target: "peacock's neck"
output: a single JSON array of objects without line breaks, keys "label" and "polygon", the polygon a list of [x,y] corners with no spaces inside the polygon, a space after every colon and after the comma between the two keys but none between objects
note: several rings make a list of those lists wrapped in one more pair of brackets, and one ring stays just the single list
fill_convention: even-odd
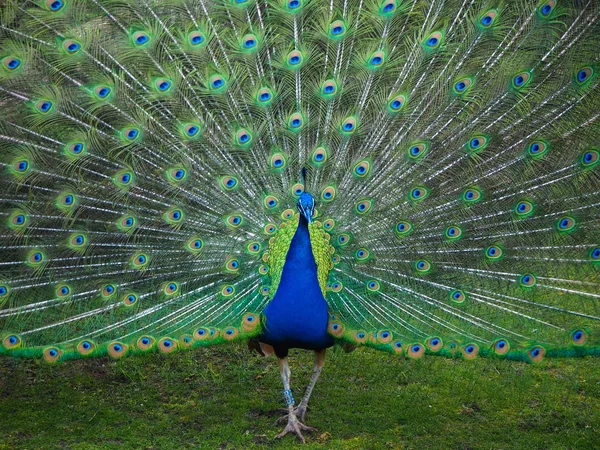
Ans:
[{"label": "peacock's neck", "polygon": [[286,258],[286,262],[284,266],[284,273],[287,267],[287,269],[300,273],[307,270],[316,277],[316,273],[317,267],[312,250],[308,222],[304,216],[300,214],[300,218],[296,232],[292,240]]},{"label": "peacock's neck", "polygon": [[326,348],[332,344],[331,337],[327,334],[328,310],[319,282],[316,262],[312,250],[308,221],[301,215],[298,225],[288,250],[279,285],[273,299],[265,309],[263,314],[266,318],[266,331],[261,337],[262,341],[274,345],[315,349]]}]

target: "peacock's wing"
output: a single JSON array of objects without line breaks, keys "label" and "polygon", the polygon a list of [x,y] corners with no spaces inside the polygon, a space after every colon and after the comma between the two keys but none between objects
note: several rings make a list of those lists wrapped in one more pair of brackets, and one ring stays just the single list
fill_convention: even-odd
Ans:
[{"label": "peacock's wing", "polygon": [[508,3],[437,1],[178,0],[8,0],[0,13],[0,162],[3,166],[1,203],[0,308],[1,352],[56,360],[79,356],[163,350],[216,342],[259,333],[259,314],[274,293],[294,227],[294,199],[303,191],[298,177],[301,167],[309,167],[307,188],[318,196],[318,230],[312,225],[313,249],[332,312],[331,333],[342,338],[417,357],[425,351],[468,357],[496,354],[537,360],[546,355],[580,355],[600,352],[598,177],[599,110],[598,43],[600,12],[597,2],[582,2],[570,8],[557,1]]}]

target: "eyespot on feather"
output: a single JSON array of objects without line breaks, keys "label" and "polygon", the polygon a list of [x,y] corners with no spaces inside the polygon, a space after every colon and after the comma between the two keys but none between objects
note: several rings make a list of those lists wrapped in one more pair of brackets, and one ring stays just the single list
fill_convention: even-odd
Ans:
[{"label": "eyespot on feather", "polygon": [[73,250],[80,251],[84,250],[88,243],[88,240],[86,235],[82,233],[74,233],[69,236],[68,241],[68,247]]},{"label": "eyespot on feather", "polygon": [[472,136],[465,146],[465,150],[468,154],[472,155],[473,154],[477,154],[484,150],[489,144],[490,139],[486,136],[482,135],[476,135]]},{"label": "eyespot on feather", "polygon": [[126,127],[120,131],[121,138],[127,143],[131,143],[137,141],[141,138],[141,132],[139,128],[133,127]]},{"label": "eyespot on feather", "polygon": [[132,269],[136,269],[140,270],[142,269],[146,269],[150,263],[150,258],[147,253],[139,252],[133,255],[130,260],[129,264]]},{"label": "eyespot on feather", "polygon": [[396,11],[397,5],[397,1],[395,0],[384,0],[380,5],[379,9],[379,13],[383,16],[390,16]]},{"label": "eyespot on feather", "polygon": [[138,48],[142,48],[146,47],[150,44],[151,40],[151,35],[145,31],[137,31],[133,33],[132,32],[131,39],[134,46],[134,47]]},{"label": "eyespot on feather", "polygon": [[43,99],[38,101],[35,104],[35,110],[41,114],[45,115],[50,113],[53,112],[55,106],[53,102],[50,100]]},{"label": "eyespot on feather", "polygon": [[469,360],[473,360],[477,357],[479,352],[479,348],[477,344],[468,344],[461,347],[461,351],[464,358]]},{"label": "eyespot on feather", "polygon": [[132,292],[130,292],[125,295],[124,295],[122,300],[124,305],[127,307],[131,307],[137,304],[138,302],[138,295]]},{"label": "eyespot on feather", "polygon": [[407,356],[412,359],[417,359],[421,358],[424,354],[425,348],[423,345],[417,343],[415,344],[410,344],[407,349]]},{"label": "eyespot on feather", "polygon": [[274,96],[273,92],[270,88],[266,87],[263,87],[257,91],[255,98],[258,105],[262,106],[266,106],[272,103]]},{"label": "eyespot on feather", "polygon": [[22,63],[21,59],[15,56],[7,56],[2,59],[2,67],[6,70],[10,72],[12,72],[16,71],[22,67]]},{"label": "eyespot on feather", "polygon": [[341,291],[343,287],[343,284],[340,282],[336,282],[338,281],[331,283],[331,285],[330,290],[337,293]]},{"label": "eyespot on feather", "polygon": [[303,65],[304,61],[304,56],[302,52],[298,50],[295,50],[288,53],[286,59],[287,64],[289,68],[296,69],[300,68]]},{"label": "eyespot on feather", "polygon": [[510,345],[508,341],[504,339],[499,339],[494,342],[493,347],[494,352],[499,355],[504,355],[508,353],[510,349]]},{"label": "eyespot on feather", "polygon": [[255,51],[258,47],[259,42],[257,36],[253,34],[246,34],[246,35],[242,37],[242,39],[240,43],[240,49],[247,52]]},{"label": "eyespot on feather", "polygon": [[259,291],[261,295],[266,296],[268,296],[270,292],[270,288],[267,286],[262,286]]},{"label": "eyespot on feather", "polygon": [[224,339],[229,341],[233,340],[239,335],[239,331],[237,328],[233,327],[229,327],[225,328],[222,335]]},{"label": "eyespot on feather", "polygon": [[116,285],[112,283],[108,283],[104,285],[103,285],[100,290],[100,295],[103,300],[107,300],[113,298],[117,293],[118,289]]},{"label": "eyespot on feather", "polygon": [[330,39],[342,39],[345,35],[347,30],[347,26],[343,20],[336,20],[331,22],[328,29],[328,34]]},{"label": "eyespot on feather", "polygon": [[408,100],[408,94],[404,93],[399,93],[401,94],[397,94],[390,99],[387,104],[388,111],[393,114],[402,111],[405,107]]},{"label": "eyespot on feather", "polygon": [[189,45],[193,48],[200,48],[205,46],[207,42],[207,40],[206,36],[203,32],[199,30],[195,30],[190,32],[187,37],[187,41]]},{"label": "eyespot on feather", "polygon": [[324,230],[328,231],[332,231],[335,227],[336,223],[333,219],[327,219],[325,220],[324,220],[322,225]]},{"label": "eyespot on feather", "polygon": [[276,209],[279,203],[278,198],[272,195],[267,195],[264,199],[263,202],[263,206],[268,210]]},{"label": "eyespot on feather", "polygon": [[136,343],[137,348],[143,351],[147,351],[153,348],[155,344],[155,340],[153,337],[149,336],[146,335],[139,338]]},{"label": "eyespot on feather", "polygon": [[477,23],[480,28],[485,30],[486,29],[490,29],[495,23],[498,17],[498,10],[492,9],[481,14],[479,18]]},{"label": "eyespot on feather", "polygon": [[403,350],[402,342],[400,341],[394,341],[391,345],[392,348],[395,353],[399,355],[402,354]]},{"label": "eyespot on feather", "polygon": [[530,288],[535,286],[537,281],[536,277],[533,274],[529,273],[525,273],[519,277],[519,282],[522,287],[526,288]]},{"label": "eyespot on feather", "polygon": [[432,337],[427,340],[426,344],[430,351],[433,352],[438,352],[443,346],[443,342],[441,338],[437,337]]},{"label": "eyespot on feather", "polygon": [[361,201],[356,204],[354,210],[356,214],[362,215],[367,214],[372,209],[373,205],[373,201],[369,199],[366,199]]},{"label": "eyespot on feather", "polygon": [[543,19],[545,19],[551,16],[552,11],[555,9],[556,5],[556,1],[554,0],[548,0],[542,4],[538,7],[538,12],[539,16]]},{"label": "eyespot on feather", "polygon": [[474,204],[482,200],[483,196],[481,191],[479,188],[475,187],[471,187],[466,189],[463,193],[461,197],[464,203],[468,205]]},{"label": "eyespot on feather", "polygon": [[64,39],[61,44],[61,48],[65,54],[71,56],[75,55],[80,52],[81,48],[81,44],[77,41],[73,39]]},{"label": "eyespot on feather", "polygon": [[359,178],[363,178],[367,177],[370,173],[371,169],[371,161],[369,160],[363,160],[356,163],[353,168],[353,175],[354,175]]},{"label": "eyespot on feather", "polygon": [[356,130],[358,125],[357,119],[356,118],[351,116],[346,118],[340,123],[339,127],[339,131],[344,135],[349,136],[353,134]]},{"label": "eyespot on feather", "polygon": [[63,351],[55,347],[47,347],[43,352],[43,358],[46,362],[50,363],[54,363],[58,361],[61,357],[63,353]]},{"label": "eyespot on feather", "polygon": [[244,128],[242,128],[237,131],[235,136],[236,144],[241,147],[247,147],[252,143],[253,137],[250,131]]},{"label": "eyespot on feather", "polygon": [[243,222],[243,220],[242,216],[237,214],[233,214],[226,217],[225,218],[225,224],[233,228],[238,228]]},{"label": "eyespot on feather", "polygon": [[185,335],[180,336],[178,340],[177,341],[177,346],[183,348],[188,348],[192,346],[194,342],[194,340],[192,336],[188,334],[183,334]]},{"label": "eyespot on feather", "polygon": [[432,269],[432,265],[431,264],[428,260],[424,259],[415,262],[414,267],[418,274],[425,274],[429,273]]},{"label": "eyespot on feather", "polygon": [[265,225],[263,229],[264,231],[267,235],[271,235],[275,233],[276,229],[276,228],[275,224],[271,223],[269,223]]},{"label": "eyespot on feather", "polygon": [[242,321],[242,327],[244,331],[249,332],[255,330],[260,324],[260,318],[257,314],[251,313],[247,313],[243,316]]},{"label": "eyespot on feather", "polygon": [[599,164],[600,160],[600,152],[594,148],[590,150],[586,151],[581,155],[580,159],[580,163],[584,169],[588,170],[594,168]]},{"label": "eyespot on feather", "polygon": [[164,222],[170,225],[178,225],[182,223],[185,219],[185,214],[183,210],[179,208],[172,208],[163,213],[163,218]]},{"label": "eyespot on feather", "polygon": [[15,334],[8,334],[3,340],[3,346],[7,349],[14,349],[20,347],[22,343],[21,337]]},{"label": "eyespot on feather", "polygon": [[576,222],[574,218],[569,216],[564,216],[560,218],[559,218],[556,223],[556,229],[560,232],[564,233],[569,232],[574,230],[576,225]]},{"label": "eyespot on feather", "polygon": [[487,260],[494,261],[498,260],[503,257],[503,252],[502,248],[497,245],[493,245],[488,247],[483,251]]},{"label": "eyespot on feather", "polygon": [[458,225],[452,225],[448,227],[447,227],[444,233],[445,237],[450,241],[455,241],[461,238],[463,234],[463,232],[462,228]]},{"label": "eyespot on feather", "polygon": [[466,295],[463,291],[459,290],[454,290],[450,292],[450,300],[456,303],[462,303],[467,299]]},{"label": "eyespot on feather", "polygon": [[402,237],[406,236],[411,233],[413,229],[413,225],[410,222],[406,221],[400,221],[395,227],[394,229],[395,233],[398,237]]},{"label": "eyespot on feather", "polygon": [[533,159],[540,159],[547,153],[549,149],[549,145],[546,141],[540,140],[535,140],[528,145],[527,150],[527,155]]},{"label": "eyespot on feather", "polygon": [[173,296],[179,294],[180,288],[179,283],[172,281],[164,283],[162,290],[163,294],[167,296]]},{"label": "eyespot on feather", "polygon": [[299,198],[300,196],[304,191],[304,187],[301,183],[297,183],[292,186],[291,191],[292,195],[296,198]]},{"label": "eyespot on feather", "polygon": [[120,188],[126,189],[134,184],[134,173],[129,170],[122,170],[113,175],[113,180],[114,184]]},{"label": "eyespot on feather", "polygon": [[466,94],[474,84],[475,82],[474,78],[467,76],[468,77],[463,77],[456,80],[453,85],[453,91],[454,95],[458,96],[462,96]]},{"label": "eyespot on feather", "polygon": [[285,168],[287,164],[287,160],[286,156],[282,153],[281,152],[277,152],[272,155],[271,156],[269,162],[271,168],[275,171],[279,171]]},{"label": "eyespot on feather", "polygon": [[594,78],[596,73],[594,67],[590,66],[586,66],[578,70],[574,76],[575,83],[579,86],[583,86],[587,84]]},{"label": "eyespot on feather", "polygon": [[336,195],[336,190],[334,186],[327,186],[322,190],[321,195],[321,200],[325,202],[330,202],[334,200]]},{"label": "eyespot on feather", "polygon": [[357,262],[363,262],[367,261],[370,257],[370,251],[365,248],[360,248],[358,249],[357,249],[354,255]]},{"label": "eyespot on feather", "polygon": [[534,210],[534,207],[532,203],[526,200],[522,200],[515,205],[514,211],[516,215],[520,218],[524,218],[529,216],[533,214]]},{"label": "eyespot on feather", "polygon": [[219,183],[221,188],[226,191],[232,191],[238,188],[239,186],[239,182],[236,176],[224,176],[219,179]]},{"label": "eyespot on feather", "polygon": [[391,331],[387,330],[382,330],[377,333],[377,341],[382,344],[386,344],[390,342],[393,338],[393,335]]},{"label": "eyespot on feather", "polygon": [[207,328],[201,327],[199,328],[198,328],[194,331],[193,335],[195,339],[200,341],[210,339],[211,335],[209,330]]},{"label": "eyespot on feather", "polygon": [[57,197],[56,204],[57,207],[62,210],[65,211],[72,209],[76,207],[78,203],[78,197],[74,193],[70,192],[63,192]]},{"label": "eyespot on feather", "polygon": [[225,267],[228,272],[236,272],[238,271],[240,267],[240,263],[238,259],[236,258],[231,258],[226,261]]},{"label": "eyespot on feather", "polygon": [[68,284],[64,283],[60,283],[55,289],[55,294],[57,298],[63,299],[67,298],[72,295],[72,289]]},{"label": "eyespot on feather", "polygon": [[41,266],[47,262],[47,258],[46,254],[42,251],[38,249],[33,249],[27,254],[26,263],[29,267],[36,268]]},{"label": "eyespot on feather", "polygon": [[335,321],[330,321],[328,325],[328,332],[333,335],[337,337],[340,337],[344,332],[344,328],[343,324],[339,321],[337,320],[333,320]]},{"label": "eyespot on feather", "polygon": [[45,0],[44,4],[46,9],[51,12],[54,13],[58,12],[64,9],[66,5],[66,0]]},{"label": "eyespot on feather", "polygon": [[523,71],[518,73],[514,75],[511,81],[511,87],[515,90],[519,91],[525,88],[532,80],[532,76],[531,72],[527,71]]},{"label": "eyespot on feather", "polygon": [[108,344],[108,352],[111,357],[117,359],[122,357],[125,356],[128,350],[128,346],[118,341],[113,341]]},{"label": "eyespot on feather", "polygon": [[219,74],[214,74],[208,78],[208,85],[210,92],[215,93],[219,93],[223,92],[226,88],[228,83],[227,82],[228,80],[223,76]]},{"label": "eyespot on feather", "polygon": [[80,355],[85,356],[91,354],[96,348],[96,344],[92,341],[87,339],[79,342],[77,346],[77,351]]},{"label": "eyespot on feather", "polygon": [[436,50],[443,44],[444,37],[441,31],[435,31],[430,34],[423,40],[422,44],[426,51]]},{"label": "eyespot on feather", "polygon": [[377,69],[381,67],[385,64],[386,60],[386,54],[382,51],[377,51],[373,53],[372,53],[368,60],[367,67],[371,69]]},{"label": "eyespot on feather", "polygon": [[353,339],[356,343],[361,344],[366,342],[368,338],[368,336],[366,332],[362,330],[357,330],[359,331],[355,331],[351,334]]},{"label": "eyespot on feather", "polygon": [[528,350],[527,354],[531,362],[536,363],[542,361],[546,353],[546,351],[543,347],[539,346],[534,346],[534,347],[529,350]]},{"label": "eyespot on feather", "polygon": [[416,203],[420,202],[429,196],[429,190],[427,187],[423,186],[415,186],[409,193],[409,198],[412,202]]},{"label": "eyespot on feather", "polygon": [[571,332],[570,337],[571,340],[574,345],[579,346],[585,345],[587,341],[588,336],[587,332],[581,329],[578,329]]},{"label": "eyespot on feather", "polygon": [[134,216],[130,215],[125,215],[121,217],[121,218],[117,220],[116,225],[121,231],[129,232],[134,230],[136,228],[137,224],[137,220]]},{"label": "eyespot on feather", "polygon": [[415,142],[408,147],[407,151],[407,155],[410,161],[415,162],[422,159],[429,151],[429,143],[424,141]]},{"label": "eyespot on feather", "polygon": [[177,349],[178,345],[177,341],[169,337],[164,337],[159,340],[158,345],[158,349],[163,353],[171,353]]}]

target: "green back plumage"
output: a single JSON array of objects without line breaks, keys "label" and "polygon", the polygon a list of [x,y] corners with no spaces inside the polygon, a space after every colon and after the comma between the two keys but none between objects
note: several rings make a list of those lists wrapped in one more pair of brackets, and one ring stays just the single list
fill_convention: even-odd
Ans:
[{"label": "green back plumage", "polygon": [[[600,353],[600,222],[598,52],[600,10],[595,2],[400,1],[108,0],[8,1],[0,15],[0,160],[4,190],[0,197],[0,353],[57,360],[85,356],[183,348],[256,335],[260,330],[260,314],[275,292],[291,236],[297,198],[304,188],[317,197],[317,222],[323,230],[310,232],[331,314],[330,333],[339,338],[416,358],[425,352],[470,358],[478,354],[537,361],[544,356],[571,356]],[[300,169],[308,168],[307,187],[300,183]]]}]

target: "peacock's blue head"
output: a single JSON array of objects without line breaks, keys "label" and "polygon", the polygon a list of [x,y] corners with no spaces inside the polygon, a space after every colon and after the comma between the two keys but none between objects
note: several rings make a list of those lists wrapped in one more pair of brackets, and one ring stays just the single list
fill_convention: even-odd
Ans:
[{"label": "peacock's blue head", "polygon": [[300,196],[297,203],[297,207],[299,211],[306,219],[310,224],[312,221],[312,217],[314,213],[314,207],[315,203],[314,198],[311,194],[307,192],[303,192]]}]

